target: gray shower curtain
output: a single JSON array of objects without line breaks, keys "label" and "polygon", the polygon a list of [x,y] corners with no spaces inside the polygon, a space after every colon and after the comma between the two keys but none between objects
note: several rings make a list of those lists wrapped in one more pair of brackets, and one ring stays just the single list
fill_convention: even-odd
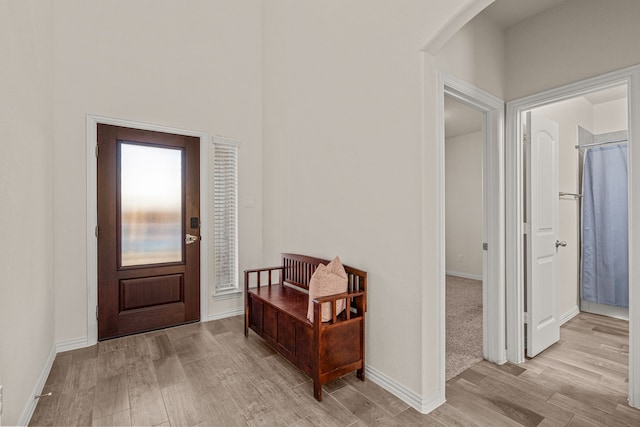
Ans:
[{"label": "gray shower curtain", "polygon": [[629,301],[628,270],[628,217],[627,144],[586,149],[583,172],[582,247],[582,299],[587,301],[623,307],[628,307]]}]

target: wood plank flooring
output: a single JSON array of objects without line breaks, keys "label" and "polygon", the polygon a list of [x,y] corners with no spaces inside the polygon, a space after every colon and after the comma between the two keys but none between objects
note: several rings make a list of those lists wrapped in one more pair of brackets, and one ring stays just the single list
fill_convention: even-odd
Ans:
[{"label": "wood plank flooring", "polygon": [[29,425],[160,426],[270,426],[274,425],[301,426],[423,425],[432,426],[640,426],[640,411],[629,407],[627,401],[628,322],[582,313],[562,327],[560,342],[538,356],[521,365],[507,364],[499,366],[483,361],[449,381],[446,388],[447,403],[427,415],[422,415],[371,381],[360,382],[353,373],[325,385],[323,402],[314,401],[311,380],[276,353],[254,334],[244,338],[241,317],[188,325],[104,342],[92,347],[58,354],[43,392],[53,396],[41,398]]}]

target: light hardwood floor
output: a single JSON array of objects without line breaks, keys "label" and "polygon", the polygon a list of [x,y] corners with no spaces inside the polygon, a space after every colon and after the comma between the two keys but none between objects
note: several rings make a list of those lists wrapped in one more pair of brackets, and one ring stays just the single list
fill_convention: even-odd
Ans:
[{"label": "light hardwood floor", "polygon": [[241,317],[188,325],[104,342],[92,347],[58,354],[44,390],[54,395],[41,399],[31,420],[31,425],[208,425],[231,426],[241,425],[340,426],[380,425],[477,426],[640,426],[640,411],[627,406],[627,386],[628,322],[582,313],[562,327],[561,341],[534,359],[520,365],[508,364],[497,366],[483,361],[449,381],[446,388],[447,403],[427,415],[422,415],[369,380],[362,382],[350,374],[325,386],[323,403],[314,401],[310,379],[269,348],[254,334],[244,337]]}]

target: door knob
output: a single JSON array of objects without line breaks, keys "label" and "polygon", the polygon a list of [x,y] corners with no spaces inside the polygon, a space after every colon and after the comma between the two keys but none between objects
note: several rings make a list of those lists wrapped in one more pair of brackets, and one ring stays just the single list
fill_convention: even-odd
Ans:
[{"label": "door knob", "polygon": [[189,245],[197,241],[198,241],[199,237],[194,235],[188,234],[186,234],[185,240],[185,244]]},{"label": "door knob", "polygon": [[566,241],[562,241],[556,240],[556,241],[555,245],[557,249],[559,246],[566,247],[567,245]]}]

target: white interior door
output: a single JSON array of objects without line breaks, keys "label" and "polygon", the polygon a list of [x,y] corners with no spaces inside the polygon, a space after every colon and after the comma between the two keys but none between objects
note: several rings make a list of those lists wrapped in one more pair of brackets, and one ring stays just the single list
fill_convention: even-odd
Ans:
[{"label": "white interior door", "polygon": [[557,251],[557,243],[559,218],[558,171],[558,156],[559,128],[558,124],[533,112],[529,112],[526,119],[527,157],[527,191],[526,212],[529,232],[527,236],[527,310],[529,321],[527,325],[527,356],[533,357],[559,340],[559,317],[557,303],[558,260]]}]

